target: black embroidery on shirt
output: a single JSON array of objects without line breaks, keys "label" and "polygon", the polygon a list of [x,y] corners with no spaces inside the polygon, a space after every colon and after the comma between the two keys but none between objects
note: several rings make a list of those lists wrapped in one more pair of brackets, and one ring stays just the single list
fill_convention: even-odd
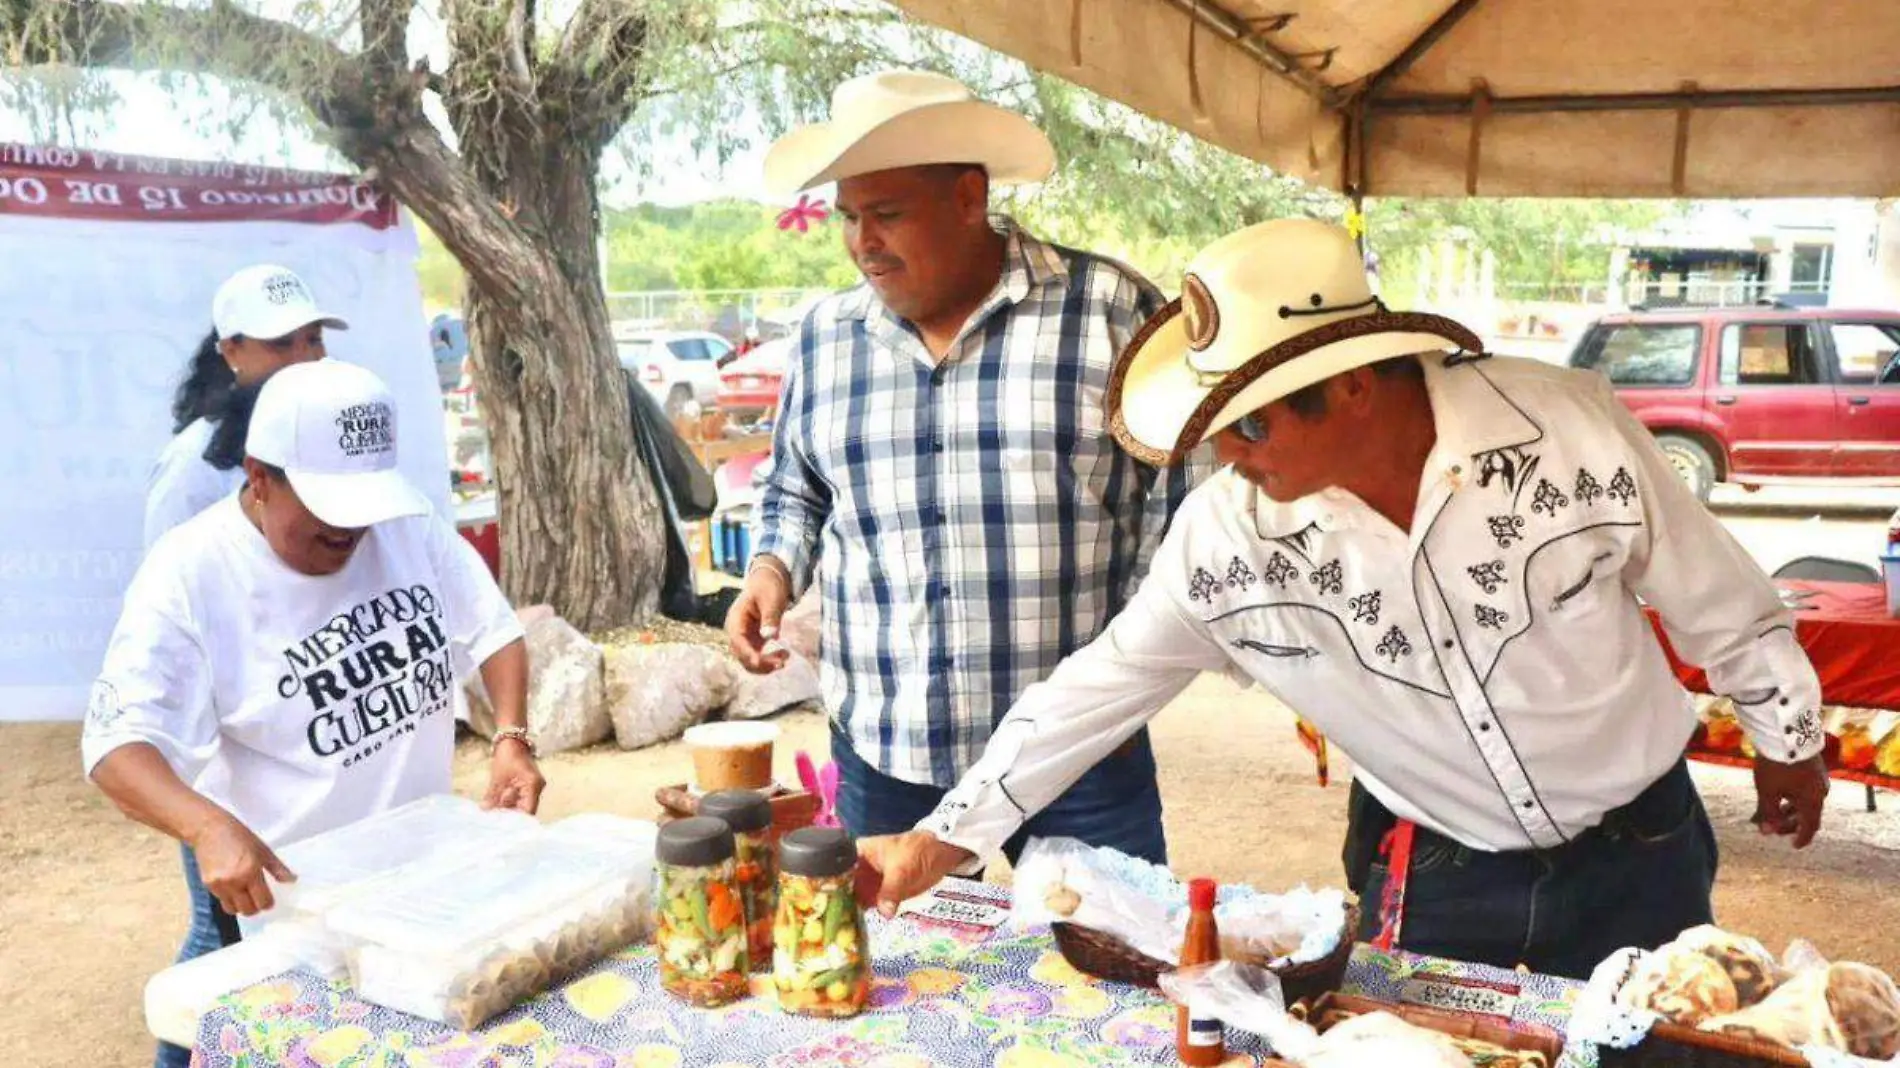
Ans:
[{"label": "black embroidery on shirt", "polygon": [[1231,561],[1226,575],[1226,585],[1230,588],[1244,590],[1249,589],[1259,581],[1258,577],[1247,564],[1236,555]]},{"label": "black embroidery on shirt", "polygon": [[[1452,700],[1450,691],[1431,688],[1410,679],[1389,673],[1366,659],[1358,643],[1353,641],[1347,621],[1322,606],[1305,602],[1285,601],[1246,605],[1204,618],[1203,623],[1212,626],[1243,614],[1270,611],[1305,611],[1324,617],[1334,625],[1359,666],[1366,673],[1440,700]],[[1230,643],[1236,648],[1258,652],[1270,656],[1290,658],[1290,651],[1297,651],[1303,647],[1271,644],[1247,638],[1236,638]],[[1325,655],[1322,650],[1313,647],[1309,655],[1316,657]]]},{"label": "black embroidery on shirt", "polygon": [[1382,595],[1381,591],[1374,591],[1351,598],[1348,603],[1356,622],[1377,626],[1380,617]]},{"label": "black embroidery on shirt", "polygon": [[1311,554],[1311,544],[1318,530],[1317,523],[1309,523],[1308,526],[1297,532],[1272,539],[1299,558],[1302,562],[1310,565],[1314,563]]},{"label": "black embroidery on shirt", "polygon": [[1608,491],[1608,496],[1626,506],[1634,500],[1637,494],[1637,487],[1631,475],[1625,468],[1619,467],[1612,479]]},{"label": "black embroidery on shirt", "polygon": [[1505,565],[1503,561],[1495,560],[1467,567],[1467,571],[1473,581],[1482,588],[1486,595],[1494,595],[1501,586],[1510,584],[1505,572]]},{"label": "black embroidery on shirt", "polygon": [[1603,487],[1587,469],[1579,468],[1573,491],[1579,505],[1588,506],[1603,498],[1605,494]]},{"label": "black embroidery on shirt", "polygon": [[1191,600],[1211,602],[1214,594],[1220,588],[1220,582],[1209,570],[1197,567],[1192,574],[1188,591]]},{"label": "black embroidery on shirt", "polygon": [[1508,549],[1514,542],[1523,540],[1524,518],[1517,515],[1498,515],[1489,517],[1488,522],[1491,535],[1500,549]]},{"label": "black embroidery on shirt", "polygon": [[1475,458],[1478,470],[1479,488],[1489,488],[1494,481],[1501,483],[1506,494],[1511,498],[1513,512],[1517,509],[1523,490],[1529,485],[1540,461],[1538,455],[1529,452],[1519,445],[1478,454]]},{"label": "black embroidery on shirt", "polygon": [[1264,577],[1267,582],[1283,589],[1299,574],[1298,569],[1282,553],[1275,551],[1265,569]]},{"label": "black embroidery on shirt", "polygon": [[1232,642],[1234,647],[1249,650],[1276,659],[1312,658],[1319,656],[1319,650],[1313,647],[1291,646],[1267,643],[1240,637]]},{"label": "black embroidery on shirt", "polygon": [[1409,656],[1414,649],[1399,626],[1392,625],[1374,651],[1395,663],[1402,656]]},{"label": "black embroidery on shirt", "polygon": [[1809,708],[1802,711],[1786,729],[1791,746],[1790,759],[1802,749],[1819,744],[1823,741],[1823,731],[1818,714],[1814,709]]},{"label": "black embroidery on shirt", "polygon": [[1474,611],[1476,623],[1481,627],[1496,630],[1500,630],[1504,624],[1508,622],[1510,618],[1508,614],[1485,604],[1475,604]]},{"label": "black embroidery on shirt", "polygon": [[1322,595],[1337,595],[1343,592],[1343,569],[1341,563],[1336,560],[1319,567],[1309,575],[1309,581],[1318,588]]},{"label": "black embroidery on shirt", "polygon": [[1559,487],[1547,479],[1540,479],[1533,499],[1532,512],[1554,516],[1558,509],[1568,507],[1570,500]]},{"label": "black embroidery on shirt", "polygon": [[1551,605],[1551,610],[1555,611],[1586,590],[1595,577],[1597,565],[1612,558],[1611,554],[1603,553],[1594,557],[1584,575],[1574,583],[1557,594]]},{"label": "black embroidery on shirt", "polygon": [[[1576,536],[1603,529],[1627,528],[1636,529],[1643,525],[1640,521],[1622,520],[1589,524],[1556,536],[1531,549],[1525,556],[1523,566],[1526,573],[1539,554],[1548,548]],[[1518,619],[1512,633],[1503,637],[1494,651],[1490,663],[1481,674],[1481,685],[1487,685],[1509,644],[1530,630],[1535,622],[1535,606],[1528,595],[1524,602],[1525,612],[1522,618]],[[1606,557],[1599,555],[1598,561]]]}]

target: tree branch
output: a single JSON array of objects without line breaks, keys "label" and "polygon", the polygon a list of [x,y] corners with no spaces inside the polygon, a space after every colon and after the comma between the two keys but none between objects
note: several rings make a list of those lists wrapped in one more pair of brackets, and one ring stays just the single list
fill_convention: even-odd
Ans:
[{"label": "tree branch", "polygon": [[0,0],[0,28],[13,62],[22,65],[58,64],[131,70],[182,69],[243,80],[307,99],[315,92],[335,92],[337,77],[355,69],[355,59],[322,39],[284,23],[249,14],[227,0],[196,8],[112,3],[101,0]]},{"label": "tree branch", "polygon": [[[501,299],[520,299],[523,280],[500,266],[537,253],[527,236],[479,184],[422,113],[419,99],[427,77],[401,69],[387,75],[370,71],[367,61],[286,23],[250,15],[226,0],[197,8],[84,0],[0,0],[0,31],[13,59],[24,65],[64,64],[77,67],[198,72],[255,84],[304,101],[338,150],[358,167],[375,171],[381,183],[429,224],[481,288]],[[366,0],[366,6],[406,7],[406,0]]]},{"label": "tree branch", "polygon": [[631,117],[639,101],[641,88],[651,80],[647,49],[655,33],[646,5],[614,0],[583,0],[566,27],[547,76],[551,89],[543,103],[556,105],[575,136],[598,149],[608,144]]},{"label": "tree branch", "polygon": [[379,76],[390,76],[405,68],[408,62],[407,31],[409,18],[412,7],[411,0],[358,0],[365,59]]}]

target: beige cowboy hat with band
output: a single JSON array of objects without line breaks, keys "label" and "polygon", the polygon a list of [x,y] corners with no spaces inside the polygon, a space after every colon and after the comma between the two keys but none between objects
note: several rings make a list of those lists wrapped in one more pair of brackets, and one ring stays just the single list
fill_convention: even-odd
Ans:
[{"label": "beige cowboy hat with band", "polygon": [[1164,307],[1142,328],[1114,366],[1106,400],[1112,431],[1126,452],[1157,466],[1175,463],[1228,425],[1302,388],[1348,370],[1400,356],[1437,351],[1482,353],[1482,343],[1468,328],[1438,315],[1389,311],[1371,292],[1359,247],[1343,227],[1315,220],[1287,219],[1258,224],[1224,237],[1199,252],[1186,269],[1182,297]]},{"label": "beige cowboy hat with band", "polygon": [[1022,115],[976,99],[968,88],[947,76],[916,70],[890,70],[848,80],[834,90],[829,121],[796,128],[770,146],[763,164],[765,184],[774,195],[785,196],[846,178],[899,168],[937,164],[971,164],[984,166],[993,185],[1028,184],[1044,180],[1055,170],[1055,152],[1047,137]]}]

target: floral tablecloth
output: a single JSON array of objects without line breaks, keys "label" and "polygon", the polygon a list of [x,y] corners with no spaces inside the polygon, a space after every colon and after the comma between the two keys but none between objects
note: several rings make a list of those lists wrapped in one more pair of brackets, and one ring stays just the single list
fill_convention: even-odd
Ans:
[{"label": "floral tablecloth", "polygon": [[[333,1068],[791,1068],[813,1066],[1039,1068],[1046,1065],[1177,1065],[1173,1006],[1152,992],[1084,977],[1062,959],[1047,933],[955,927],[900,918],[888,923],[873,915],[870,932],[876,955],[872,1008],[850,1021],[822,1021],[779,1013],[767,995],[715,1010],[693,1010],[660,991],[652,949],[638,946],[604,962],[566,986],[520,1006],[475,1032],[460,1032],[360,1001],[344,983],[330,983],[303,972],[291,973],[229,997],[202,1020],[193,1064],[207,1068],[261,1068],[266,1065]],[[1229,1030],[1230,1064],[1255,1067],[1265,1058],[1259,1039]],[[1007,890],[962,882],[959,891],[1007,903]]]}]

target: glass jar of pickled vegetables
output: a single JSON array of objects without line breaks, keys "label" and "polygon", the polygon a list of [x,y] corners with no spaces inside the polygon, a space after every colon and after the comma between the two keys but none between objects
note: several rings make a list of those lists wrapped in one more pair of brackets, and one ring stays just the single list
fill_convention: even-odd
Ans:
[{"label": "glass jar of pickled vegetables", "polygon": [[749,995],[749,964],[744,909],[736,881],[735,842],[730,826],[717,818],[701,816],[669,822],[660,828],[656,848],[656,945],[662,986],[667,992],[701,1008],[722,1005]]},{"label": "glass jar of pickled vegetables", "polygon": [[774,816],[771,803],[764,794],[744,789],[711,792],[700,799],[698,814],[722,819],[733,829],[735,844],[735,875],[745,913],[751,971],[763,972],[772,970],[774,949],[773,930],[776,909],[778,872],[777,845],[773,833]]},{"label": "glass jar of pickled vegetables", "polygon": [[777,917],[774,928],[775,945],[773,982],[781,1009],[798,1014],[834,1017],[855,1015],[865,1006],[870,986],[870,957],[862,911],[855,895],[856,844],[842,829],[803,828],[783,836],[779,847],[780,875]]}]

